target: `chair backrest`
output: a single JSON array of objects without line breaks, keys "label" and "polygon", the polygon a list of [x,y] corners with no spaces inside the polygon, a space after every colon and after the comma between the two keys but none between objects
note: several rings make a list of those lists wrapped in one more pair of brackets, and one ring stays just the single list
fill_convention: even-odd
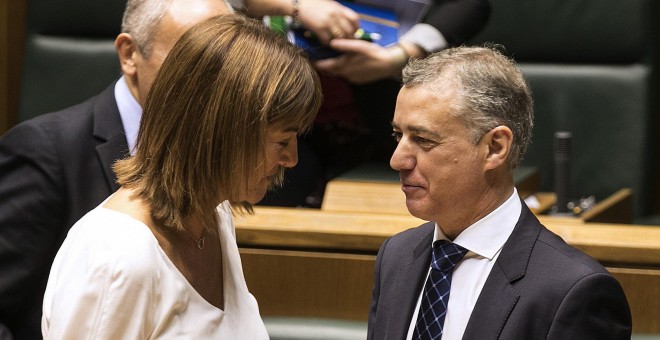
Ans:
[{"label": "chair backrest", "polygon": [[126,0],[29,0],[27,4],[27,20],[25,52],[22,67],[22,76],[17,121],[22,121],[41,114],[64,108],[83,101],[99,92],[120,76],[120,69],[113,43],[120,30],[122,16]]},{"label": "chair backrest", "polygon": [[518,61],[530,84],[535,101],[535,124],[533,140],[523,164],[537,166],[541,173],[541,190],[553,192],[553,136],[555,131],[572,131],[572,151],[570,187],[571,199],[593,195],[600,201],[625,186],[634,190],[636,216],[647,215],[651,203],[654,168],[654,118],[658,113],[658,54],[654,54],[660,42],[657,27],[659,5],[654,0],[555,0],[537,1],[515,0],[492,0],[493,11],[490,22],[472,43],[492,42],[503,45],[507,52]]}]

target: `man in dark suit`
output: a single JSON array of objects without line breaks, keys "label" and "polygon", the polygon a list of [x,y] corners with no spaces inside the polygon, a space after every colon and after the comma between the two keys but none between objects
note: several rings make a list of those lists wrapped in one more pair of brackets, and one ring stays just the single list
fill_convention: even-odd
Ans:
[{"label": "man in dark suit", "polygon": [[393,236],[382,245],[376,260],[374,289],[369,319],[368,339],[387,339],[631,339],[631,315],[625,295],[618,282],[596,261],[570,246],[543,226],[520,199],[514,186],[512,172],[522,158],[531,136],[533,121],[532,99],[527,84],[515,63],[492,48],[461,47],[446,50],[409,63],[403,71],[404,86],[400,91],[392,124],[397,146],[389,164],[399,172],[407,206],[412,215],[431,222]]},{"label": "man in dark suit", "polygon": [[123,77],[96,96],[82,103],[58,112],[43,115],[22,123],[7,132],[0,140],[0,250],[0,323],[4,323],[16,339],[41,339],[40,325],[42,300],[51,264],[70,227],[87,212],[95,207],[118,188],[111,167],[114,161],[128,154],[133,145],[141,113],[141,107],[157,71],[173,44],[186,29],[208,17],[225,13],[231,10],[227,2],[215,0],[134,1],[128,0],[122,24],[122,33],[116,38],[115,45],[123,73]]}]

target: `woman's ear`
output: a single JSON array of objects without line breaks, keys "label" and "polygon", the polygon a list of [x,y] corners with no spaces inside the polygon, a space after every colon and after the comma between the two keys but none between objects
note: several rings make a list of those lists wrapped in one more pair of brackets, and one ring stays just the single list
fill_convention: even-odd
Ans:
[{"label": "woman's ear", "polygon": [[510,154],[513,140],[513,132],[506,126],[501,125],[492,129],[485,135],[483,140],[486,144],[488,148],[488,154],[486,160],[486,170],[489,170],[497,168],[508,163],[508,159]]},{"label": "woman's ear", "polygon": [[137,50],[137,46],[131,35],[127,33],[122,33],[117,36],[114,45],[118,55],[121,69],[123,74],[130,77],[136,75],[136,66],[135,59]]}]

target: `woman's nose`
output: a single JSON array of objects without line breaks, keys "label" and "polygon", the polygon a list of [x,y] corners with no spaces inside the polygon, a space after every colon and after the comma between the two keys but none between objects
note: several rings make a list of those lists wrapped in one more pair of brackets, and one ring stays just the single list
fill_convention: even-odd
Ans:
[{"label": "woman's nose", "polygon": [[294,167],[298,161],[298,155],[297,138],[293,138],[291,142],[283,149],[278,163],[282,166],[288,168]]}]

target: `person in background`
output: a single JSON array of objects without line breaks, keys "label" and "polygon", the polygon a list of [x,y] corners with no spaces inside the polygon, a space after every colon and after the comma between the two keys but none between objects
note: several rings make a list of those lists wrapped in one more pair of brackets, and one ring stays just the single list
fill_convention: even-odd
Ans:
[{"label": "person in background", "polygon": [[[328,43],[331,48],[341,53],[339,56],[316,61],[315,65],[320,73],[326,99],[317,117],[313,132],[300,141],[301,155],[299,165],[287,174],[284,187],[268,194],[263,203],[271,205],[319,207],[322,201],[325,182],[363,163],[382,163],[384,168],[395,146],[389,137],[391,129],[390,123],[400,85],[401,70],[410,58],[417,58],[453,46],[461,45],[477,34],[487,24],[491,8],[488,0],[435,0],[429,1],[407,0],[400,1],[382,0],[356,0],[355,3],[390,9],[395,12],[399,21],[399,38],[396,44],[384,47],[376,43],[354,38],[352,34],[338,31]],[[316,174],[317,187],[312,192],[302,193],[300,188],[306,188],[310,172]]]},{"label": "person in background", "polygon": [[391,9],[396,13],[400,23],[398,43],[384,47],[378,44],[360,39],[351,39],[342,32],[328,43],[331,48],[344,54],[337,57],[321,60],[315,63],[319,70],[345,79],[354,84],[365,84],[389,78],[400,79],[402,69],[410,58],[422,57],[427,54],[464,43],[485,26],[490,14],[490,5],[488,0],[428,0],[424,1],[406,0],[402,1],[382,0],[358,0],[354,2]]},{"label": "person in background", "polygon": [[268,15],[289,15],[294,22],[314,32],[315,36],[324,44],[329,44],[331,40],[340,37],[352,37],[354,33],[359,27],[359,19],[358,14],[351,9],[333,0],[230,0],[234,7],[252,17],[262,17]]},{"label": "person in background", "polygon": [[515,63],[492,47],[459,47],[445,50],[411,62],[403,69],[403,86],[398,95],[392,126],[397,145],[389,164],[398,171],[408,210],[414,216],[430,222],[390,237],[382,245],[376,259],[373,295],[368,324],[368,339],[631,339],[630,308],[620,284],[604,267],[545,228],[521,200],[513,183],[513,171],[521,161],[531,137],[533,122],[533,102],[527,83]]},{"label": "person in background", "polygon": [[191,339],[269,339],[256,302],[246,286],[236,241],[232,215],[251,211],[251,205],[259,201],[269,188],[281,180],[284,169],[292,167],[297,163],[297,135],[310,127],[321,102],[320,82],[310,62],[299,50],[258,21],[233,13],[209,19],[192,27],[174,46],[161,67],[146,98],[134,156],[116,162],[114,168],[121,188],[73,226],[53,262],[43,303],[42,331],[45,339],[147,339],[184,337]]},{"label": "person in background", "polygon": [[[114,42],[123,76],[96,96],[82,103],[54,113],[45,114],[19,124],[0,137],[0,195],[3,199],[0,205],[0,322],[18,339],[40,339],[41,307],[48,273],[55,255],[71,226],[86,213],[98,205],[119,187],[111,167],[114,161],[134,152],[134,147],[143,105],[156,73],[175,42],[189,27],[209,17],[234,11],[229,4],[223,0],[127,0],[121,31]],[[322,31],[334,20],[345,20],[351,23],[350,14],[337,4],[315,11],[305,5],[300,8],[300,17],[306,21],[318,22],[317,30]],[[280,0],[252,0],[251,10],[256,12],[289,14],[290,8],[264,7]]]}]

